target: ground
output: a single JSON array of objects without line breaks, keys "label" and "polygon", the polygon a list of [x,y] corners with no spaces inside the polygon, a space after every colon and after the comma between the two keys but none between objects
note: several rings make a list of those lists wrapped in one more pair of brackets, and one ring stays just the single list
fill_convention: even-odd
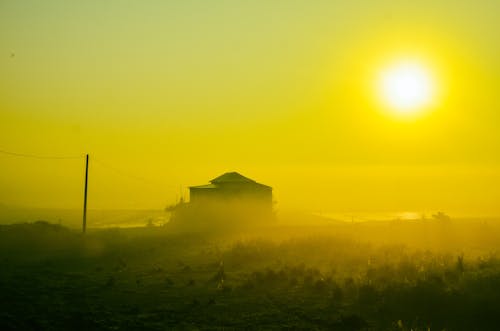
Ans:
[{"label": "ground", "polygon": [[[462,226],[445,225],[346,225],[338,228],[313,230],[282,228],[266,229],[258,234],[198,233],[172,233],[165,227],[95,230],[84,235],[61,226],[38,221],[38,223],[0,226],[0,330],[336,330],[495,330],[500,323],[500,260],[496,258],[494,246],[500,232],[495,228],[470,227],[467,238],[461,240]],[[456,233],[449,247],[436,246],[429,237],[444,230]],[[389,229],[398,234],[399,241],[369,240],[370,235],[377,236]],[[420,240],[429,243],[432,247],[414,245]]]}]

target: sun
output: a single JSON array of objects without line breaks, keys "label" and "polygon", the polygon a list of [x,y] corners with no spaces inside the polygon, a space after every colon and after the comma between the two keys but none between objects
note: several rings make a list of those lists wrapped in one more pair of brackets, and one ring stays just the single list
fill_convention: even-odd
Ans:
[{"label": "sun", "polygon": [[423,111],[431,105],[435,96],[435,84],[430,70],[422,64],[411,61],[401,61],[392,64],[382,71],[377,82],[380,96],[386,108],[399,115],[414,115]]}]

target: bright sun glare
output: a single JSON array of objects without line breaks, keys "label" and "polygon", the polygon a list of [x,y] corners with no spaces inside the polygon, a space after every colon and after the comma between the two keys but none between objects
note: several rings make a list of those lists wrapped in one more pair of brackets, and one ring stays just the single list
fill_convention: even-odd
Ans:
[{"label": "bright sun glare", "polygon": [[383,71],[380,76],[379,85],[380,93],[384,103],[397,113],[403,115],[414,114],[421,111],[431,104],[434,94],[434,83],[429,70],[419,63],[409,62],[400,62],[390,66]]}]

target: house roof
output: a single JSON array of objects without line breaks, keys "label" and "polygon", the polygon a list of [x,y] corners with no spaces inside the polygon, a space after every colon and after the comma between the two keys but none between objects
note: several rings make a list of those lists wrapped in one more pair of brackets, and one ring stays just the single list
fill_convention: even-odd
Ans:
[{"label": "house roof", "polygon": [[218,188],[220,184],[237,183],[243,184],[244,183],[267,188],[272,189],[271,187],[263,184],[257,183],[257,182],[242,175],[236,172],[228,172],[224,174],[211,180],[210,184],[197,186],[190,186],[190,188],[195,189],[214,189]]},{"label": "house roof", "polygon": [[255,183],[255,181],[244,176],[236,172],[228,172],[211,180],[210,183],[214,184],[225,183]]},{"label": "house roof", "polygon": [[191,186],[190,187],[190,188],[197,189],[212,189],[217,188],[217,186],[213,184],[207,184],[207,185]]}]

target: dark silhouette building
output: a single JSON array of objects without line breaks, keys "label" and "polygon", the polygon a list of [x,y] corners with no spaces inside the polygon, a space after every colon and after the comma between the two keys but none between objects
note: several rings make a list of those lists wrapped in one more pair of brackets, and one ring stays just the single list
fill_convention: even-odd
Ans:
[{"label": "dark silhouette building", "polygon": [[209,184],[190,187],[190,201],[186,203],[182,202],[168,209],[172,214],[170,223],[172,227],[177,227],[181,229],[215,231],[225,230],[248,229],[267,224],[274,219],[272,190],[270,186],[261,184],[236,172],[228,172],[210,181]]},{"label": "dark silhouette building", "polygon": [[272,187],[259,183],[236,172],[228,172],[210,181],[210,184],[190,187],[190,203],[199,205],[208,203],[227,204],[236,204],[256,206],[265,210],[271,211],[272,207]]}]

